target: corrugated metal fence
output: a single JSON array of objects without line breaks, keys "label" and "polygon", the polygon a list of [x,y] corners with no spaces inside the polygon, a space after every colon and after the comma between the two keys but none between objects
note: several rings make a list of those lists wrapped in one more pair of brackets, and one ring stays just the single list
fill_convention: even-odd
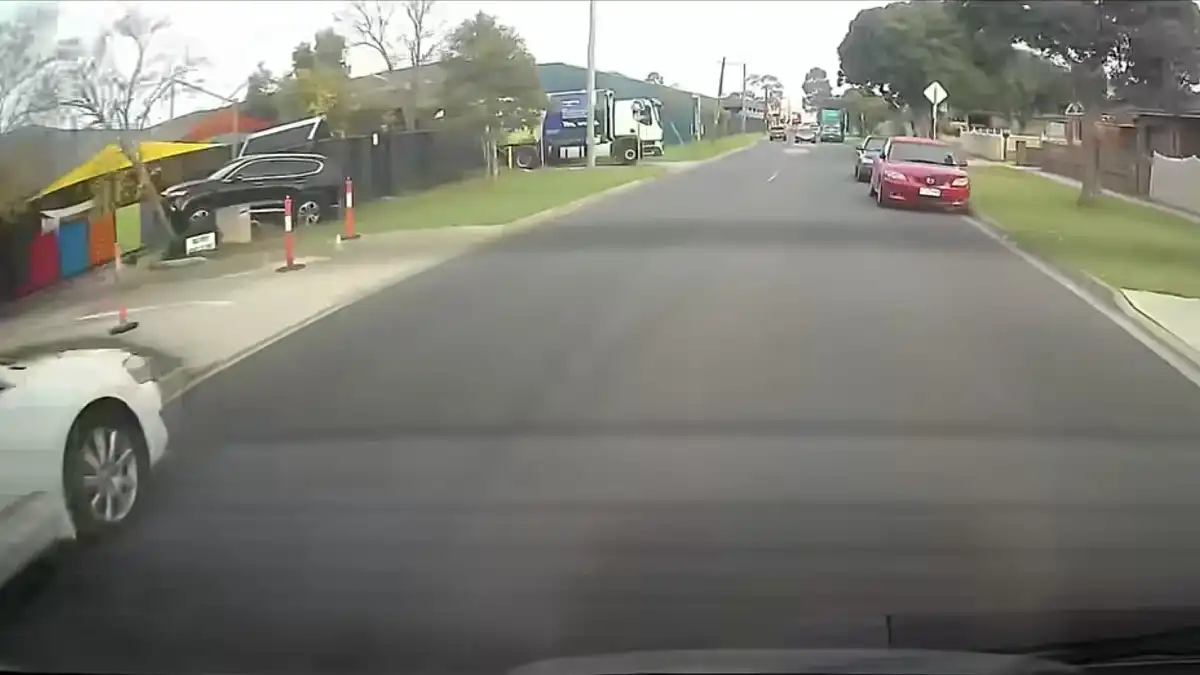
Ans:
[{"label": "corrugated metal fence", "polygon": [[327,156],[339,163],[346,175],[354,180],[356,201],[368,201],[386,196],[427,189],[463,179],[485,167],[479,141],[474,135],[444,131],[418,131],[374,134],[367,136],[324,140],[316,143],[313,151]]}]

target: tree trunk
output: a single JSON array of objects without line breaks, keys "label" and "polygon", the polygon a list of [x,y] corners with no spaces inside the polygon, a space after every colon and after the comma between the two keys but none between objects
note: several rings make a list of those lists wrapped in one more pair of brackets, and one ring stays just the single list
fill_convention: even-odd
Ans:
[{"label": "tree trunk", "polygon": [[164,209],[162,198],[152,180],[149,172],[145,164],[141,159],[139,149],[137,145],[129,141],[122,135],[118,140],[119,147],[134,168],[138,178],[139,188],[139,199],[149,199],[154,209],[154,215],[164,229],[169,242],[175,240],[179,235],[175,230]]},{"label": "tree trunk", "polygon": [[1100,193],[1100,140],[1098,136],[1098,127],[1101,117],[1098,105],[1091,105],[1085,110],[1081,125],[1081,170],[1080,174],[1081,188],[1078,200],[1078,205],[1085,205],[1092,202]]}]

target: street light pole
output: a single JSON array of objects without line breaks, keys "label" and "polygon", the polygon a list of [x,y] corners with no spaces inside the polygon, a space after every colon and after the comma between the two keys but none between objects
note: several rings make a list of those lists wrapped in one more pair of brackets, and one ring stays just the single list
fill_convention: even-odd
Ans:
[{"label": "street light pole", "polygon": [[596,36],[596,0],[589,0],[589,17],[587,59],[587,100],[586,131],[586,166],[590,169],[596,167],[596,143],[595,132],[596,110],[596,73],[595,58]]}]

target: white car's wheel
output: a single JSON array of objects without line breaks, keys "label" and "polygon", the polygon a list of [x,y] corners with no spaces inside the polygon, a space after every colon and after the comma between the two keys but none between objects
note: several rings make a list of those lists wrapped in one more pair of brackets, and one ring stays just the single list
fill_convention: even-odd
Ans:
[{"label": "white car's wheel", "polygon": [[88,407],[73,424],[68,436],[63,469],[63,484],[67,507],[79,538],[85,540],[100,538],[133,518],[141,501],[150,466],[146,441],[134,415],[118,403],[99,403]]}]

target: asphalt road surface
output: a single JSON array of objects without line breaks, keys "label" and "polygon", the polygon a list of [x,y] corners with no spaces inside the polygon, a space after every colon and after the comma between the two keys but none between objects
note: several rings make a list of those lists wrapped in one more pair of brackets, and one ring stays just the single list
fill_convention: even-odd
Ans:
[{"label": "asphalt road surface", "polygon": [[641,649],[839,646],[878,640],[883,615],[1200,605],[1200,391],[1112,321],[957,217],[877,209],[851,178],[848,148],[824,146],[796,151],[765,143],[730,158],[681,174],[445,264],[331,316],[207,381],[176,409],[175,456],[165,467],[145,518],[113,542],[67,557],[2,610],[0,662],[44,669],[182,673],[496,672],[543,657]]}]

